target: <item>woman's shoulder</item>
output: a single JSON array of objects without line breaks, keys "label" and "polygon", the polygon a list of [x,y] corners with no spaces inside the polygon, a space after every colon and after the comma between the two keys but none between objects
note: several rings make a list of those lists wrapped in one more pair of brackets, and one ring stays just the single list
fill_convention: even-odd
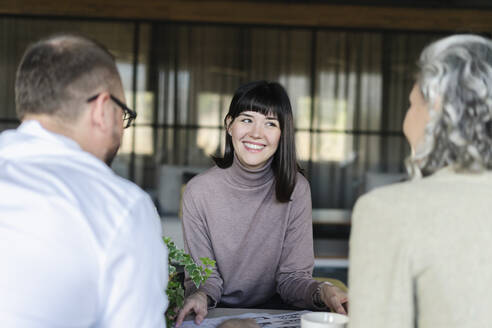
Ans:
[{"label": "woman's shoulder", "polygon": [[215,180],[220,174],[220,168],[216,166],[214,166],[194,176],[187,184],[187,186],[193,186],[197,185],[206,184],[210,182]]},{"label": "woman's shoulder", "polygon": [[310,185],[308,181],[304,175],[299,172],[298,172],[296,176],[296,183],[292,194],[292,198],[295,198],[301,196],[305,196],[310,195]]},{"label": "woman's shoulder", "polygon": [[408,199],[407,195],[416,193],[416,189],[420,188],[418,182],[417,184],[413,182],[409,181],[404,181],[389,185],[378,187],[366,193],[359,197],[357,201],[355,207],[359,206],[375,204],[384,204],[388,203],[396,206],[401,203],[401,199],[406,199],[406,203],[411,202],[411,199]]},{"label": "woman's shoulder", "polygon": [[461,176],[453,172],[446,171],[439,174],[434,174],[428,177],[404,181],[376,188],[359,197],[357,203],[376,203],[391,204],[392,207],[407,207],[416,204],[427,203],[430,199],[434,199],[443,193],[447,193],[458,194],[454,188],[449,187],[458,184],[460,180],[467,179],[464,175]]},{"label": "woman's shoulder", "polygon": [[431,179],[425,178],[419,180],[398,182],[390,185],[379,187],[359,197],[354,207],[352,216],[353,224],[357,224],[363,221],[378,226],[378,224],[391,225],[395,231],[400,230],[410,232],[412,227],[417,227],[421,225],[422,220],[428,220],[429,214],[436,207],[433,201],[436,196],[433,190],[432,184],[434,183]]},{"label": "woman's shoulder", "polygon": [[186,191],[188,192],[196,190],[201,190],[215,187],[216,184],[221,180],[220,178],[223,173],[223,170],[216,166],[213,166],[205,171],[194,176],[186,185]]},{"label": "woman's shoulder", "polygon": [[304,175],[299,172],[297,172],[296,179],[296,189],[297,187],[302,188],[309,188],[309,183],[307,179]]},{"label": "woman's shoulder", "polygon": [[356,202],[353,209],[351,219],[352,228],[351,239],[360,241],[360,234],[367,236],[362,240],[366,241],[369,232],[375,238],[386,238],[390,235],[393,239],[397,237],[402,241],[417,235],[416,233],[421,225],[423,217],[418,213],[420,204],[416,202],[417,184],[410,182],[400,182],[393,184],[376,188],[359,197]]}]

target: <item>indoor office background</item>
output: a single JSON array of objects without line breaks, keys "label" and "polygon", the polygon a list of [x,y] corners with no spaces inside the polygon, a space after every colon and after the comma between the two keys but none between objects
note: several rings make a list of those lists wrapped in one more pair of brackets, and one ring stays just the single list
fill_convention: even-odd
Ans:
[{"label": "indoor office background", "polygon": [[[126,130],[120,151],[113,164],[114,171],[138,184],[152,196],[161,214],[164,234],[171,236],[181,248],[183,244],[178,216],[182,187],[190,177],[213,165],[209,155],[220,155],[224,146],[223,119],[235,90],[240,84],[253,80],[263,79],[281,82],[289,94],[294,112],[298,156],[310,184],[313,202],[313,224],[315,261],[315,276],[335,277],[347,282],[348,239],[350,231],[350,212],[358,196],[375,186],[405,178],[404,161],[409,152],[401,127],[408,104],[408,95],[413,85],[416,59],[423,47],[431,41],[462,28],[460,18],[476,32],[492,33],[489,16],[492,6],[478,0],[469,0],[470,5],[485,6],[485,11],[446,11],[444,16],[433,10],[412,11],[412,0],[404,2],[411,8],[380,8],[376,5],[390,5],[388,1],[374,1],[374,7],[353,7],[354,17],[343,16],[347,7],[300,7],[299,15],[291,16],[291,9],[275,4],[282,2],[295,3],[324,1],[259,1],[265,14],[252,7],[253,2],[179,1],[162,0],[158,3],[146,0],[134,8],[131,1],[121,4],[108,0],[113,6],[103,5],[92,11],[81,2],[68,6],[0,5],[0,13],[10,12],[16,14],[0,16],[0,131],[17,126],[14,101],[15,70],[27,45],[33,41],[56,32],[73,32],[89,36],[105,44],[116,57],[126,93],[127,104],[139,113],[134,126]],[[317,18],[317,24],[311,24],[311,18],[319,9],[323,14]],[[222,6],[228,6],[232,16],[221,16]],[[160,3],[169,5],[170,10],[159,12]],[[73,7],[71,19],[62,16]],[[426,6],[429,1],[421,1],[420,5]],[[407,17],[395,19],[392,15]],[[342,13],[329,16],[333,11]]]},{"label": "indoor office background", "polygon": [[3,77],[0,81],[0,126],[2,130],[17,127],[14,102],[15,69],[25,48],[30,42],[55,32],[65,31],[88,35],[106,45],[115,56],[123,79],[128,105],[136,109],[138,116],[134,127],[126,130],[122,146],[113,168],[117,173],[134,181],[153,195],[161,213],[176,214],[178,206],[161,191],[167,180],[179,180],[179,186],[188,176],[213,165],[209,155],[220,155],[224,146],[223,119],[235,89],[244,82],[261,79],[278,81],[287,89],[294,111],[298,157],[312,186],[313,208],[351,209],[357,197],[367,189],[368,174],[400,174],[405,171],[403,163],[409,149],[401,131],[402,120],[408,105],[408,94],[414,82],[413,73],[417,56],[425,44],[443,35],[437,33],[374,31],[314,28],[268,27],[237,25],[70,19],[3,17],[0,21],[0,70]]}]

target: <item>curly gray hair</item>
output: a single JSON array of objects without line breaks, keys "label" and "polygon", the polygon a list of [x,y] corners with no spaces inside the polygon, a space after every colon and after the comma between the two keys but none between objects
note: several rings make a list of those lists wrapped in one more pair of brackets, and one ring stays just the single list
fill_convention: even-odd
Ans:
[{"label": "curly gray hair", "polygon": [[485,169],[492,169],[492,41],[483,37],[474,35],[456,35],[441,39],[427,46],[422,52],[418,63],[419,71],[417,83],[427,104],[431,118],[426,128],[424,140],[410,159],[410,167],[426,175],[431,174],[443,167],[450,166],[457,170],[472,171],[481,171]]}]

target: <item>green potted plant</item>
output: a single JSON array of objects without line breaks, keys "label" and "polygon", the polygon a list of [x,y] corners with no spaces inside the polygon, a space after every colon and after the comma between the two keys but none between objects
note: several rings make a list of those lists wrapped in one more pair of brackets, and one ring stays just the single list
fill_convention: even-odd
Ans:
[{"label": "green potted plant", "polygon": [[168,237],[162,237],[168,249],[169,254],[168,258],[169,278],[166,292],[168,297],[169,303],[166,313],[166,317],[167,327],[172,327],[179,309],[183,307],[184,301],[183,272],[179,272],[176,268],[177,266],[184,269],[188,274],[190,278],[194,283],[197,288],[206,281],[212,272],[212,268],[215,267],[215,261],[205,257],[201,258],[200,259],[204,266],[197,265],[193,260],[190,255],[185,253],[184,250],[177,248],[174,242]]}]

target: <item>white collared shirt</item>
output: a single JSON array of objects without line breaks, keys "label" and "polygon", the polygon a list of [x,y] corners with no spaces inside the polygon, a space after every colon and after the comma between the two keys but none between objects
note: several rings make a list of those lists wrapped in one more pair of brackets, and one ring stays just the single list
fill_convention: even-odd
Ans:
[{"label": "white collared shirt", "polygon": [[134,184],[116,175],[103,162],[83,150],[72,139],[44,130],[37,121],[26,121],[15,130],[9,130],[0,134],[0,326],[21,328],[60,327],[165,327],[164,313],[168,303],[165,291],[167,283],[167,251],[162,242],[160,220],[150,197]]}]

